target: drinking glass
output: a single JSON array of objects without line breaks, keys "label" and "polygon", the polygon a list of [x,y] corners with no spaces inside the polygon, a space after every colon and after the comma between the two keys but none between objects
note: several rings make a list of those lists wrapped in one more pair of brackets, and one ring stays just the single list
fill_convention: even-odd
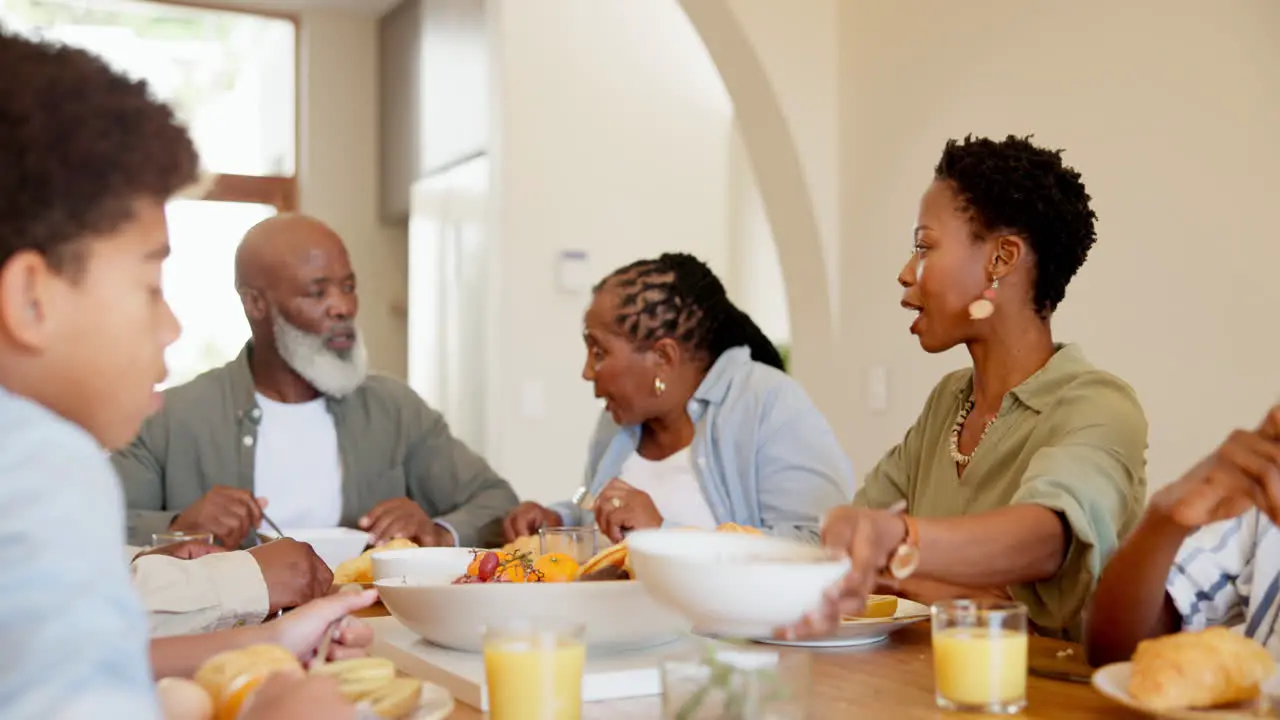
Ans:
[{"label": "drinking glass", "polygon": [[950,600],[936,603],[931,607],[936,705],[945,710],[1001,714],[1015,714],[1025,708],[1028,665],[1027,609],[1023,604],[1010,601],[982,600]]},{"label": "drinking glass", "polygon": [[755,649],[707,648],[701,656],[672,659],[661,664],[663,720],[719,720],[726,717],[741,720],[803,720],[808,717],[810,674],[809,656],[801,652],[783,652]]},{"label": "drinking glass", "polygon": [[540,553],[544,555],[550,553],[562,553],[571,557],[579,564],[585,563],[597,554],[599,547],[599,531],[593,527],[563,527],[549,528],[545,527],[539,530]]},{"label": "drinking glass", "polygon": [[586,653],[583,624],[550,620],[517,619],[484,628],[483,649],[489,718],[493,720],[580,720],[582,703],[581,689]]},{"label": "drinking glass", "polygon": [[197,541],[209,544],[214,543],[214,537],[212,533],[206,532],[188,533],[177,531],[170,532],[154,533],[152,536],[152,543],[151,547],[155,548],[178,543],[192,541]]}]

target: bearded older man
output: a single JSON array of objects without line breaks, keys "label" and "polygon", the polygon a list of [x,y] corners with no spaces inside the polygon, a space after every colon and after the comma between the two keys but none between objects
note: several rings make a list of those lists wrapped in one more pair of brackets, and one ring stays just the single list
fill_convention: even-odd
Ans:
[{"label": "bearded older man", "polygon": [[355,275],[341,238],[319,220],[289,213],[263,221],[248,232],[236,253],[236,280],[252,336],[236,360],[165,392],[163,409],[149,419],[132,445],[112,456],[127,496],[131,544],[148,544],[151,533],[165,531],[211,532],[225,548],[239,548],[261,526],[263,508],[283,528],[347,526],[365,529],[378,541],[404,536],[422,545],[483,545],[500,539],[502,518],[518,503],[512,488],[486,462],[451,435],[444,418],[402,382],[367,372],[367,353],[355,323],[358,307]]}]

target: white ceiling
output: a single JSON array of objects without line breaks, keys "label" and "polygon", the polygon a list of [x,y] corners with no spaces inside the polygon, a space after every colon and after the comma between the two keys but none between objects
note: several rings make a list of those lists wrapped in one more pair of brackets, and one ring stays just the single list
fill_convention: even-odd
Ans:
[{"label": "white ceiling", "polygon": [[380,16],[398,4],[399,0],[214,0],[206,2],[211,5],[215,4],[230,7],[237,7],[282,12],[294,12],[307,9],[321,9],[326,8],[356,11],[376,16]]}]

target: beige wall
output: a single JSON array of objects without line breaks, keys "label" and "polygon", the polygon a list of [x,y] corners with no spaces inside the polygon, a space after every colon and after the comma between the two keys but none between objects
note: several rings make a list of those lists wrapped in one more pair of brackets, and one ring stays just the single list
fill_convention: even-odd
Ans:
[{"label": "beige wall", "polygon": [[[1280,387],[1268,311],[1278,299],[1273,269],[1280,261],[1268,212],[1280,195],[1280,138],[1280,5],[1270,0],[1230,0],[1211,5],[1195,0],[1134,0],[1127,2],[1026,3],[1019,0],[982,0],[961,5],[933,0],[841,0],[839,7],[838,118],[839,187],[814,184],[815,196],[839,203],[840,344],[834,362],[804,381],[840,407],[830,413],[858,469],[863,472],[901,435],[939,374],[968,362],[962,351],[927,357],[909,335],[894,277],[907,252],[916,206],[944,140],[971,132],[982,134],[1035,133],[1039,141],[1067,148],[1066,158],[1083,172],[1099,214],[1099,243],[1073,285],[1055,323],[1058,339],[1080,341],[1095,362],[1132,382],[1144,402],[1151,424],[1149,467],[1153,486],[1169,481],[1238,424],[1251,424],[1275,398]],[[743,24],[761,40],[755,45],[781,99],[796,114],[823,112],[820,87],[798,93],[807,73],[793,57],[814,51],[803,37],[773,28],[789,21],[788,10],[766,0],[731,0]],[[888,410],[868,410],[865,378],[875,366],[889,368]]]},{"label": "beige wall", "polygon": [[722,277],[739,307],[751,317],[768,337],[776,343],[790,344],[792,338],[789,304],[777,246],[765,209],[759,185],[752,170],[740,130],[735,122],[730,145],[728,176],[728,267]]},{"label": "beige wall", "polygon": [[944,358],[925,357],[908,334],[893,279],[907,252],[907,230],[943,140],[965,134],[1035,133],[1040,141],[1067,148],[1066,158],[1084,174],[1099,216],[1099,243],[1070,289],[1054,326],[1059,339],[1080,341],[1095,362],[1125,378],[1137,389],[1151,422],[1149,468],[1153,486],[1169,481],[1239,424],[1255,424],[1280,389],[1279,347],[1267,313],[1280,296],[1275,278],[1280,252],[1269,215],[1280,195],[1280,136],[1280,4],[1269,0],[1148,0],[1042,3],[996,0],[955,4],[914,0],[896,3],[854,2],[842,19],[842,166],[844,311],[849,322],[842,353],[854,378],[876,364],[891,366],[891,407],[883,417],[866,412],[854,392],[849,449],[862,468],[900,435],[939,372],[967,361],[959,352]]},{"label": "beige wall", "polygon": [[379,218],[378,185],[377,18],[366,13],[337,10],[312,10],[302,13],[300,39],[301,56],[299,93],[300,113],[299,175],[300,209],[329,223],[345,240],[358,276],[361,305],[360,324],[370,351],[372,368],[403,379],[406,373],[406,342],[404,317],[392,307],[404,299],[406,291],[406,227],[384,225]]},{"label": "beige wall", "polygon": [[586,249],[594,279],[630,261],[674,249],[698,254],[720,273],[728,272],[727,198],[732,108],[696,34],[675,3],[613,2],[562,0],[552,3],[507,0],[493,3],[498,95],[494,142],[494,234],[499,254],[497,351],[493,359],[494,402],[489,431],[489,458],[523,495],[542,500],[565,499],[582,480],[587,443],[601,406],[580,376],[585,357],[580,321],[590,293],[561,293],[554,282],[554,263],[559,250]]},{"label": "beige wall", "polygon": [[835,312],[839,309],[834,303],[840,283],[838,230],[840,218],[839,198],[836,189],[839,171],[837,147],[839,139],[838,105],[839,65],[839,4],[845,0],[804,0],[800,2],[777,2],[773,0],[683,0],[686,6],[693,3],[724,2],[737,19],[741,29],[761,62],[766,86],[759,90],[775,94],[803,167],[804,180],[810,192]]},{"label": "beige wall", "polygon": [[[1150,463],[1153,485],[1169,480],[1237,424],[1249,424],[1278,393],[1267,309],[1275,305],[1274,270],[1280,261],[1267,214],[1279,194],[1280,4],[1266,0],[1225,0],[1212,8],[1196,0],[1081,1],[1073,4],[978,0],[960,7],[938,0],[808,0],[801,4],[756,0],[727,0],[765,71],[763,91],[776,94],[802,162],[836,295],[839,341],[832,358],[801,378],[826,408],[861,472],[903,433],[938,375],[967,361],[961,353],[927,357],[908,334],[894,277],[906,250],[917,201],[945,139],[966,134],[1035,133],[1041,141],[1067,148],[1067,158],[1084,173],[1100,216],[1100,242],[1070,290],[1055,325],[1059,339],[1081,341],[1095,362],[1122,375],[1138,389],[1152,421]],[[576,374],[582,359],[576,325],[585,298],[560,295],[552,286],[551,261],[559,248],[586,248],[598,270],[673,246],[699,249],[736,280],[743,272],[716,249],[738,220],[698,209],[722,201],[725,187],[712,170],[677,176],[678,160],[723,149],[720,131],[674,127],[661,109],[716,95],[716,82],[691,64],[697,48],[661,42],[642,18],[661,12],[660,5],[567,2],[542,6],[505,2],[502,68],[512,92],[498,137],[511,156],[499,169],[503,298],[499,327],[505,356],[494,460],[535,496],[550,496],[580,480],[582,449],[595,404]],[[343,14],[313,13],[304,22],[304,56],[311,41],[346,50],[317,58],[303,87],[318,89],[304,100],[303,204],[344,231],[361,272],[380,279],[363,285],[363,319],[380,366],[403,372],[403,324],[385,308],[403,286],[403,235],[378,224],[373,195],[373,21]],[[875,366],[889,368],[888,410],[874,413],[866,405],[866,377]],[[550,411],[539,419],[521,415],[518,397],[531,383],[542,387]],[[596,13],[572,33],[562,32],[565,9]],[[647,81],[622,81],[649,67]],[[573,58],[598,58],[587,68]]]}]

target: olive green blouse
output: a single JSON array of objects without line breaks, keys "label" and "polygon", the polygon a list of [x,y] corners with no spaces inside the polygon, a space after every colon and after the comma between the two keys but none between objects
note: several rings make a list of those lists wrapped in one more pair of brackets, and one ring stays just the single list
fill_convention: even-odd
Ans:
[{"label": "olive green blouse", "polygon": [[1014,504],[1039,504],[1060,513],[1072,532],[1064,562],[1053,578],[1009,588],[1014,598],[1028,605],[1030,622],[1040,634],[1079,639],[1083,610],[1104,564],[1138,518],[1146,498],[1145,456],[1148,425],[1134,390],[1120,379],[1091,365],[1076,345],[1061,345],[1045,366],[1005,396],[998,414],[961,477],[950,454],[949,441],[957,416],[972,393],[972,369],[949,373],[933,390],[922,412],[901,443],[888,452],[866,478],[854,501],[856,505],[880,509],[905,498],[909,514],[920,517],[944,517],[979,513]]}]

